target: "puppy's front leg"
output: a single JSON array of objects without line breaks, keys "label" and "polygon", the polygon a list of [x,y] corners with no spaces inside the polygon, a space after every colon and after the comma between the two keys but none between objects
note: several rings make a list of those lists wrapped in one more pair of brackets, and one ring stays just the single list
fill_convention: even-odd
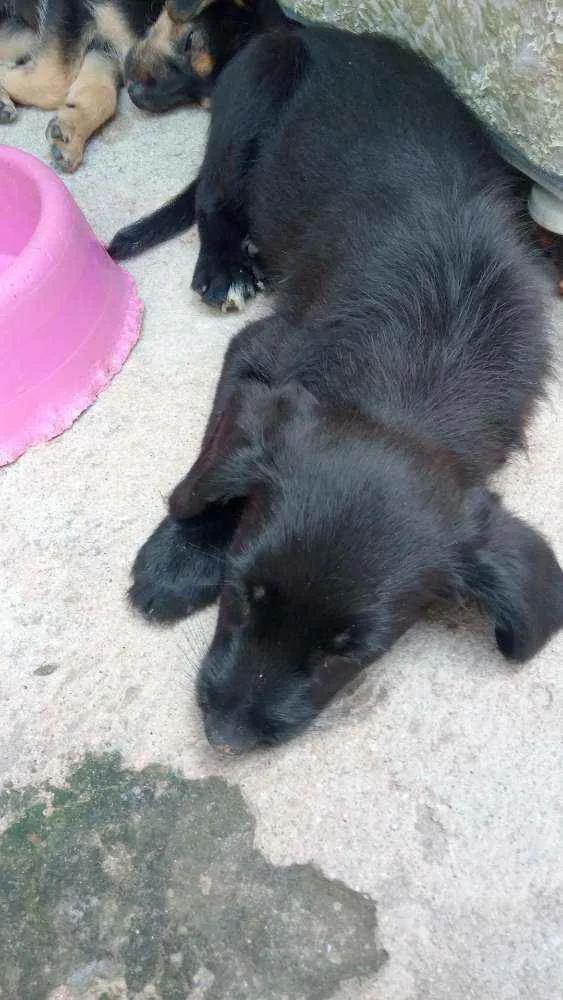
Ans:
[{"label": "puppy's front leg", "polygon": [[47,127],[46,135],[50,143],[50,152],[57,166],[67,173],[74,172],[82,161],[86,141],[105,123],[115,115],[120,74],[117,55],[100,43],[101,48],[94,48],[87,53],[79,73],[66,96],[65,102]]},{"label": "puppy's front leg", "polygon": [[214,175],[205,174],[197,189],[196,215],[200,240],[200,250],[191,286],[201,297],[205,304],[226,311],[243,309],[246,300],[254,296],[259,286],[254,270],[252,260],[245,245],[246,229],[244,222],[226,202],[218,199],[217,192],[220,188]]},{"label": "puppy's front leg", "polygon": [[187,520],[179,520],[169,516],[164,519],[138,552],[132,570],[133,582],[129,590],[129,600],[134,607],[149,619],[162,624],[176,621],[209,605],[217,599],[222,582],[225,564],[225,556],[242,510],[240,501],[209,507],[198,517]]},{"label": "puppy's front leg", "polygon": [[282,316],[273,315],[249,324],[233,337],[226,352],[209,419],[204,433],[198,461],[210,446],[218,424],[231,398],[249,381],[260,382],[270,386],[275,374],[275,360],[281,340],[288,335],[288,323]]},{"label": "puppy's front leg", "polygon": [[[222,585],[226,553],[231,543],[244,507],[244,500],[236,499],[224,504],[209,504],[196,517],[188,517],[182,512],[177,486],[171,497],[171,516],[166,517],[141,548],[135,560],[132,571],[133,582],[128,594],[132,605],[151,620],[162,623],[175,621],[215,601]],[[269,382],[272,376],[273,346],[278,342],[285,324],[276,316],[249,325],[233,339],[227,352],[199,456],[199,463],[211,450],[220,420],[231,398],[247,380]]]}]

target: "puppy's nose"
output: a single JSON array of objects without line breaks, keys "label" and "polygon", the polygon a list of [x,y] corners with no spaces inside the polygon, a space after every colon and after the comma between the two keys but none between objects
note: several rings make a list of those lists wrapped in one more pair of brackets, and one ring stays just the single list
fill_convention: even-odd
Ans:
[{"label": "puppy's nose", "polygon": [[256,743],[248,741],[249,742],[238,742],[232,741],[228,743],[221,740],[211,739],[208,738],[210,743],[217,752],[226,756],[240,756],[250,751],[255,748]]},{"label": "puppy's nose", "polygon": [[[224,755],[237,755],[237,753],[232,747],[225,743],[213,743],[212,745],[217,752]],[[241,751],[238,751],[239,754]]]},{"label": "puppy's nose", "polygon": [[206,725],[206,736],[211,746],[219,753],[226,756],[237,756],[246,753],[255,748],[256,742],[251,736],[244,733],[231,731],[227,733],[223,731],[215,730]]},{"label": "puppy's nose", "polygon": [[134,82],[128,85],[128,93],[133,103],[142,110],[150,109],[151,105],[151,86],[143,83]]},{"label": "puppy's nose", "polygon": [[127,89],[130,97],[135,103],[142,97],[143,89],[143,85],[138,83],[130,83]]}]

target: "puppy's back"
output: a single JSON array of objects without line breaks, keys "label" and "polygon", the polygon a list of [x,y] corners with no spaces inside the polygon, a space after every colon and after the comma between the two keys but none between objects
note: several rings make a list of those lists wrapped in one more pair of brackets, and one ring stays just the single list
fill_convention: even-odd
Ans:
[{"label": "puppy's back", "polygon": [[[500,176],[503,169],[482,126],[455,95],[439,73],[422,58],[392,40],[377,36],[359,36],[329,28],[309,28],[294,32],[277,33],[276,44],[272,35],[254,41],[239,58],[235,72],[244,76],[245,85],[268,91],[271,86],[268,75],[269,60],[294,80],[292,95],[286,100],[251,173],[251,225],[264,252],[268,249],[272,264],[287,256],[284,248],[333,220],[340,227],[348,216],[352,226],[356,218],[414,202],[432,192],[445,196],[447,189],[478,190]],[[227,73],[220,83],[216,100],[220,105],[222,86],[231,87]],[[297,42],[302,50],[298,59],[295,54]]]},{"label": "puppy's back", "polygon": [[[549,369],[549,350],[537,275],[523,236],[509,171],[497,155],[485,129],[428,62],[389,39],[367,36],[360,37],[328,29],[307,29],[298,34],[302,52],[295,86],[251,171],[250,227],[276,280],[282,307],[300,329],[279,369],[283,377],[297,378],[318,394],[372,416],[408,421],[454,450],[478,476],[490,474],[522,440],[524,425]],[[245,72],[256,73],[258,64],[249,45]]]}]

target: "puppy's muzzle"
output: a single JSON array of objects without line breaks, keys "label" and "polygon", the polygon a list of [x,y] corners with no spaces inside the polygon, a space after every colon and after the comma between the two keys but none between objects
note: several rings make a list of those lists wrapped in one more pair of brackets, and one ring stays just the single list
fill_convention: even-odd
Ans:
[{"label": "puppy's muzzle", "polygon": [[157,92],[154,84],[134,82],[129,84],[128,89],[128,93],[132,101],[139,109],[148,111],[157,110],[160,106],[160,102],[158,98]]},{"label": "puppy's muzzle", "polygon": [[257,745],[256,740],[254,739],[240,727],[230,726],[224,727],[214,723],[212,724],[208,718],[205,721],[205,731],[208,741],[213,748],[219,753],[226,756],[240,756],[253,750]]}]

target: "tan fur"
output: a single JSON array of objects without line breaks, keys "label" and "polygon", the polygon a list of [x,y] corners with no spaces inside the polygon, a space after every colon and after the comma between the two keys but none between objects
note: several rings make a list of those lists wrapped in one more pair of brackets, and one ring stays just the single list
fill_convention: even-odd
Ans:
[{"label": "tan fur", "polygon": [[158,67],[162,61],[172,55],[174,43],[182,33],[183,27],[172,20],[165,8],[150,29],[145,39],[136,46],[134,51],[135,55],[136,75],[139,79],[144,75],[151,75]]},{"label": "tan fur", "polygon": [[0,62],[13,63],[27,55],[34,47],[37,41],[37,35],[30,29],[26,28],[22,28],[18,30],[9,30],[0,28]]},{"label": "tan fur", "polygon": [[158,54],[167,56],[171,54],[173,41],[179,36],[179,27],[170,17],[165,7],[149,32],[147,38],[148,43]]},{"label": "tan fur", "polygon": [[[71,62],[64,58],[61,48],[56,41],[42,41],[31,31],[0,30],[0,60],[10,59],[12,65],[0,65],[0,126],[17,118],[16,104],[33,106],[46,110],[59,110],[46,129],[53,158],[62,171],[72,172],[80,165],[88,138],[116,113],[119,65],[123,68],[126,55],[137,39],[124,17],[113,5],[112,0],[105,0],[100,6],[86,1],[92,20],[83,31],[81,45],[83,54],[94,39],[102,39],[112,46],[112,54],[105,55],[98,51],[91,51]],[[178,32],[169,18],[161,18],[157,33],[160,49],[167,47]],[[16,66],[15,61],[31,50],[36,52],[34,58],[24,65]]]},{"label": "tan fur", "polygon": [[79,73],[68,93],[65,104],[48,126],[47,133],[56,160],[65,172],[73,172],[81,164],[85,145],[91,135],[114,115],[117,107],[117,83],[115,69],[110,60],[96,52],[91,52],[86,55]]},{"label": "tan fur", "polygon": [[99,34],[113,44],[124,59],[130,47],[136,42],[136,37],[129,27],[121,13],[109,3],[92,8]]},{"label": "tan fur", "polygon": [[0,68],[0,90],[4,89],[15,103],[29,106],[33,106],[46,110],[56,109],[62,103],[77,72],[77,66],[65,64],[58,50],[53,47],[42,50],[34,61],[19,67],[9,68],[3,71]]},{"label": "tan fur", "polygon": [[193,70],[200,78],[204,78],[210,75],[214,67],[214,61],[209,53],[205,52],[196,52],[192,57],[191,62]]}]

